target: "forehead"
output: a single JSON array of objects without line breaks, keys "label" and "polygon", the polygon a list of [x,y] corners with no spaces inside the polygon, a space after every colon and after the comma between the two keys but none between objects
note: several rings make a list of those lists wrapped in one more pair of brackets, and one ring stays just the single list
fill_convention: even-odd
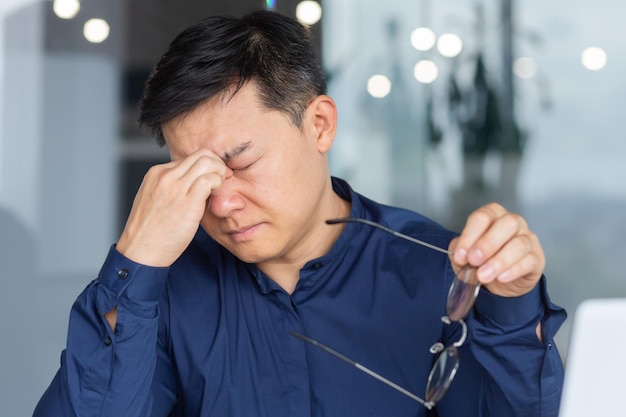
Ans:
[{"label": "forehead", "polygon": [[253,132],[261,128],[269,110],[260,105],[255,87],[248,82],[235,94],[230,93],[222,94],[199,105],[188,113],[177,117],[163,124],[162,129],[168,147],[172,153],[181,156],[190,154],[201,147],[206,147],[223,156],[233,147],[252,140]]}]

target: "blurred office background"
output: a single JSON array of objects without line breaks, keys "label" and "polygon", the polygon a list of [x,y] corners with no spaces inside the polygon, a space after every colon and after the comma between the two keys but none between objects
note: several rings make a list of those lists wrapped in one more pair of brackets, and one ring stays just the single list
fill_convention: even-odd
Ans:
[{"label": "blurred office background", "polygon": [[623,101],[626,94],[626,49],[621,22],[626,6],[614,1],[462,0],[342,0],[317,2],[244,0],[197,1],[187,0],[0,0],[0,338],[0,415],[28,416],[56,371],[65,341],[68,313],[74,299],[97,273],[107,251],[120,232],[142,175],[150,165],[168,160],[168,154],[135,126],[136,106],[145,78],[173,36],[202,16],[217,13],[239,14],[266,7],[307,20],[329,80],[329,89],[339,106],[340,126],[331,158],[333,173],[349,180],[357,190],[381,201],[415,209],[458,231],[470,210],[493,199],[524,215],[542,240],[548,261],[546,272],[553,301],[568,308],[570,317],[556,340],[566,358],[571,316],[581,300],[596,297],[626,297],[623,258],[626,254],[626,128]]}]

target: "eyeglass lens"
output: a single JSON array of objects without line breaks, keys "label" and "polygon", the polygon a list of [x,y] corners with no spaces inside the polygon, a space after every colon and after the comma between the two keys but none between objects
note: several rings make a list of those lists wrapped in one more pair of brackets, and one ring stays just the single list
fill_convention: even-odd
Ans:
[{"label": "eyeglass lens", "polygon": [[451,321],[455,322],[465,318],[473,306],[479,291],[480,285],[476,277],[476,267],[466,266],[459,270],[456,274],[457,279],[453,280],[448,295],[446,308],[448,317]]},{"label": "eyeglass lens", "polygon": [[459,365],[459,360],[458,349],[454,346],[450,346],[441,352],[430,373],[427,384],[425,396],[427,403],[435,404],[441,400],[448,389],[455,375]]}]

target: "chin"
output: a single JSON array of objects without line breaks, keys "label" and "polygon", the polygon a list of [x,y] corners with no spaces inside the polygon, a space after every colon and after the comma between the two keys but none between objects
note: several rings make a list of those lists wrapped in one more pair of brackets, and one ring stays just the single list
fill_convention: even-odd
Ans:
[{"label": "chin", "polygon": [[236,247],[234,248],[230,247],[226,248],[235,256],[242,261],[251,264],[256,264],[264,262],[269,260],[274,257],[269,253],[265,251],[261,251],[248,248]]}]

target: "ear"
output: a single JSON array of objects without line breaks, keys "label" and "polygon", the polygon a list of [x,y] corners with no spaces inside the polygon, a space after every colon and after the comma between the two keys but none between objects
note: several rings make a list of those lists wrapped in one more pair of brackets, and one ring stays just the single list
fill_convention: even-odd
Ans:
[{"label": "ear", "polygon": [[331,149],[335,136],[337,125],[337,114],[336,105],[333,99],[326,95],[320,95],[313,100],[309,105],[308,111],[310,115],[314,128],[314,132],[316,136],[317,148],[320,153],[326,153]]}]

